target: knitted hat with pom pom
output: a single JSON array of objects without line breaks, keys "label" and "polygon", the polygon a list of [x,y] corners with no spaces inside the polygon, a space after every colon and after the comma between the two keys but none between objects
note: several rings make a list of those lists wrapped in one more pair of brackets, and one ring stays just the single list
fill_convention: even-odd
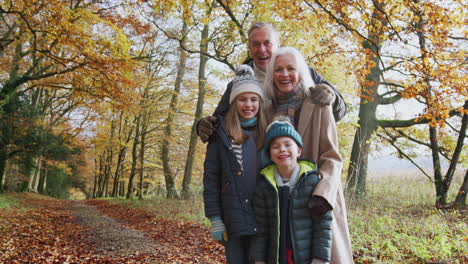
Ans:
[{"label": "knitted hat with pom pom", "polygon": [[259,83],[255,77],[253,69],[247,65],[240,65],[236,70],[236,77],[232,81],[232,89],[230,94],[229,103],[231,104],[235,99],[239,95],[243,93],[249,92],[258,94],[263,99],[263,92],[261,88]]}]

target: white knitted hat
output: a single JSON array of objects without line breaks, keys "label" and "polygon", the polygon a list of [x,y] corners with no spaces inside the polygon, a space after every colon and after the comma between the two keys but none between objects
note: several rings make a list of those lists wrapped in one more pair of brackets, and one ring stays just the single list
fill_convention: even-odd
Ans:
[{"label": "white knitted hat", "polygon": [[259,83],[255,77],[253,69],[247,65],[240,65],[236,70],[236,77],[232,81],[232,88],[229,100],[230,105],[237,96],[243,93],[250,92],[258,94],[263,99],[263,92],[261,88]]}]

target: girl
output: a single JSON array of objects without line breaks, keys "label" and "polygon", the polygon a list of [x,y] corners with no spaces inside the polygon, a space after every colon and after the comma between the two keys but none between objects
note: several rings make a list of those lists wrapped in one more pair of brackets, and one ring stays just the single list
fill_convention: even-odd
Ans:
[{"label": "girl", "polygon": [[256,233],[255,224],[255,217],[251,203],[253,199],[256,186],[256,181],[260,168],[260,150],[262,146],[266,125],[266,120],[263,113],[263,95],[262,90],[254,75],[253,69],[246,65],[242,65],[237,69],[236,76],[232,82],[232,88],[229,99],[230,107],[225,118],[219,117],[219,127],[213,141],[208,144],[204,166],[204,195],[205,216],[210,219],[212,225],[211,230],[213,239],[223,244],[226,250],[227,264],[243,264],[248,263],[248,254],[250,238]]}]

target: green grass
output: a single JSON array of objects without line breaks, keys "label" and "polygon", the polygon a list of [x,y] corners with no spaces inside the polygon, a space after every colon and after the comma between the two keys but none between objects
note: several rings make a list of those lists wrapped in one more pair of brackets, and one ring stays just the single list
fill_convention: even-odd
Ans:
[{"label": "green grass", "polygon": [[[367,183],[367,196],[359,201],[352,201],[348,203],[349,210],[348,215],[351,237],[354,251],[357,255],[355,263],[425,263],[438,261],[442,263],[465,263],[466,259],[462,260],[468,251],[468,229],[466,219],[467,208],[440,210],[434,207],[435,199],[434,185],[426,178],[422,177],[390,175],[382,177],[370,178]],[[456,188],[452,188],[454,190],[448,195],[451,202],[454,198]],[[459,181],[453,186],[460,186]]]},{"label": "green grass", "polygon": [[14,197],[8,194],[0,194],[0,209],[13,208],[20,206],[20,203],[17,198]]}]

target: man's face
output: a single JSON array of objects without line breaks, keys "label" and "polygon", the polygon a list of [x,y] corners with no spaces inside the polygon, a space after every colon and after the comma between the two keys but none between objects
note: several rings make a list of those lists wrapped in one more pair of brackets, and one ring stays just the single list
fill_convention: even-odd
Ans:
[{"label": "man's face", "polygon": [[261,28],[257,28],[253,30],[250,34],[249,39],[249,50],[250,54],[253,59],[255,64],[260,70],[265,72],[269,61],[270,61],[273,52],[277,49],[279,44],[274,32],[268,27]]}]

